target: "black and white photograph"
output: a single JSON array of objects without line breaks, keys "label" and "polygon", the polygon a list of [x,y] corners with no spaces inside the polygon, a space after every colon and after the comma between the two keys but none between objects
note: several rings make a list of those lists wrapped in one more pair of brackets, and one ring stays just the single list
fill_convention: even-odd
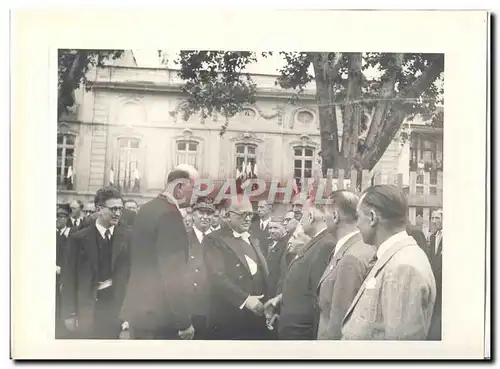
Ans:
[{"label": "black and white photograph", "polygon": [[[444,54],[348,52],[300,52],[119,50],[60,49],[58,53],[57,210],[57,338],[114,339],[127,336],[133,339],[422,340],[441,340],[441,275],[443,246],[442,220],[444,105]],[[179,179],[186,179],[187,184],[168,185]],[[291,183],[291,193],[279,193]]]},{"label": "black and white photograph", "polygon": [[446,48],[397,47],[381,49],[367,45],[355,50],[331,43],[330,47],[244,47],[191,47],[192,43],[162,47],[149,41],[144,47],[129,46],[106,48],[86,42],[85,47],[58,46],[50,49],[50,65],[58,67],[50,73],[53,127],[49,150],[58,157],[56,166],[47,170],[56,212],[56,229],[53,246],[43,246],[53,257],[52,338],[73,345],[104,340],[128,344],[140,341],[198,341],[201,346],[213,341],[287,341],[338,341],[330,345],[360,344],[364,341],[415,341],[439,346],[454,333],[443,328],[446,314],[456,307],[445,298],[457,287],[443,280],[443,272],[456,257],[456,227],[450,233],[448,216],[456,215],[458,208],[445,198],[452,195],[458,158],[448,155],[449,136],[460,131],[448,107],[450,92],[449,59]]}]

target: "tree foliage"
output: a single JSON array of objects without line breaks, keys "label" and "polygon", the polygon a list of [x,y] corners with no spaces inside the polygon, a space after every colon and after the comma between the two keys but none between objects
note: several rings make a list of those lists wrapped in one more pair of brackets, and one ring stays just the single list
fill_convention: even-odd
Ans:
[{"label": "tree foliage", "polygon": [[71,49],[58,49],[58,117],[67,112],[68,108],[74,105],[75,100],[74,95],[74,91],[82,86],[90,90],[91,85],[86,76],[88,71],[92,68],[98,66],[103,66],[106,60],[119,58],[123,54],[124,50],[109,50]]},{"label": "tree foliage", "polygon": [[[442,84],[435,83],[442,80],[444,69],[444,54],[400,53],[348,53],[316,52],[278,52],[284,62],[275,83],[283,88],[296,91],[290,102],[296,104],[307,85],[314,81],[316,85],[316,101],[319,115],[323,171],[328,168],[363,169],[372,169],[402,126],[403,120],[419,115],[437,125],[442,124],[442,111],[436,109],[437,104],[442,104]],[[186,93],[187,102],[183,107],[184,120],[201,112],[202,117],[221,115],[226,118],[221,128],[221,135],[225,132],[230,118],[240,112],[244,107],[255,103],[257,86],[245,69],[250,64],[258,61],[258,53],[245,51],[181,51],[176,63],[180,66],[179,75],[185,82],[181,89]],[[337,107],[341,110],[343,138],[339,147],[338,124],[336,114]],[[268,57],[272,52],[260,53],[260,57]],[[314,76],[309,72],[312,66]],[[373,73],[365,73],[369,68]]]}]

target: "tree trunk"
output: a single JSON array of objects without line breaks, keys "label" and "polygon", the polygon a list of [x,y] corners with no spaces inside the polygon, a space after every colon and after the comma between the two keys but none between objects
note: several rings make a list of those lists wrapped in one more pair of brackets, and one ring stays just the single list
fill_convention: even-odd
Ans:
[{"label": "tree trunk", "polygon": [[[362,158],[362,163],[364,168],[371,170],[380,159],[400,128],[407,114],[402,110],[398,110],[387,121],[384,116],[385,123],[377,130],[375,137],[370,145],[366,145],[366,149],[363,153]],[[397,98],[410,99],[414,99],[420,96],[426,90],[430,87],[439,76],[443,70],[444,66],[444,56],[438,55],[428,66],[423,72],[406,91],[402,91],[401,95]],[[388,114],[386,110],[385,116]]]},{"label": "tree trunk", "polygon": [[350,176],[350,170],[354,163],[357,151],[359,132],[359,128],[363,111],[361,104],[361,93],[362,73],[361,69],[362,63],[362,53],[352,53],[349,58],[349,72],[347,92],[343,120],[343,129],[341,155],[343,158],[343,164],[345,164],[346,176]]},{"label": "tree trunk", "polygon": [[68,69],[64,74],[63,79],[64,79],[59,89],[58,94],[58,118],[65,112],[67,106],[71,106],[72,100],[72,95],[73,91],[79,86],[79,82],[76,78],[77,71],[83,69],[83,63],[87,57],[87,51],[77,51],[74,56]]},{"label": "tree trunk", "polygon": [[341,53],[337,54],[334,61],[329,60],[328,53],[310,53],[315,75],[316,89],[316,102],[318,107],[321,142],[322,169],[324,176],[328,168],[335,168],[338,164],[339,151],[338,144],[338,132],[334,88],[334,80],[337,76],[339,72],[341,60]]},{"label": "tree trunk", "polygon": [[376,103],[375,110],[367,135],[365,142],[366,147],[372,147],[374,144],[381,130],[384,125],[384,121],[388,111],[389,111],[392,104],[395,93],[395,83],[398,74],[401,70],[403,59],[403,54],[394,54],[394,60],[395,64],[388,73],[382,86],[379,97],[380,100]]}]

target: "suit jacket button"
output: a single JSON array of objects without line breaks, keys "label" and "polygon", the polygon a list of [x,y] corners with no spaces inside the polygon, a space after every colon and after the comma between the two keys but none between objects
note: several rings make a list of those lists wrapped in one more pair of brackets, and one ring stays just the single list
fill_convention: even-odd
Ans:
[{"label": "suit jacket button", "polygon": [[237,265],[236,263],[236,267],[240,267],[240,266],[239,262]]},{"label": "suit jacket button", "polygon": [[197,287],[197,283],[193,283],[193,286],[196,287]]},{"label": "suit jacket button", "polygon": [[193,259],[196,257],[192,256],[189,258]]},{"label": "suit jacket button", "polygon": [[241,274],[238,278],[238,279],[242,279],[243,277]]},{"label": "suit jacket button", "polygon": [[195,272],[199,272],[199,269],[197,268],[196,267]]}]

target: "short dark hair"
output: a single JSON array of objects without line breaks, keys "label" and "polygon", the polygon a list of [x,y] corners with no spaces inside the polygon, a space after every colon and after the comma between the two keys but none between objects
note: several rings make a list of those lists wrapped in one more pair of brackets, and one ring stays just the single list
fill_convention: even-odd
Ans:
[{"label": "short dark hair", "polygon": [[357,206],[359,202],[359,196],[353,192],[345,189],[340,189],[342,190],[337,190],[331,193],[328,197],[332,202],[328,207],[337,206],[340,211],[349,218],[353,220],[357,220]]},{"label": "short dark hair", "polygon": [[102,188],[97,191],[94,200],[95,205],[105,205],[106,201],[110,199],[119,199],[123,200],[122,195],[119,189],[115,187],[111,186],[107,186]]},{"label": "short dark hair", "polygon": [[184,170],[178,169],[174,169],[168,174],[167,179],[167,183],[171,183],[172,182],[179,179],[184,179],[191,180],[190,173]]},{"label": "short dark hair", "polygon": [[406,196],[403,191],[403,190],[396,186],[392,185],[377,185],[370,187],[364,191],[362,203],[377,210],[383,218],[392,221],[403,224],[405,224],[407,219],[408,203]]}]

